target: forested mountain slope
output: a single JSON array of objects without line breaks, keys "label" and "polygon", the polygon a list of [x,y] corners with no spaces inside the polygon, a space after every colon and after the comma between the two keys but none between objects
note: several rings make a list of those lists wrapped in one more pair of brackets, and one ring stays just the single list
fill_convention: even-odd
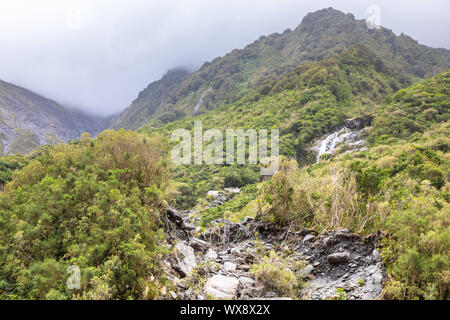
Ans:
[{"label": "forested mountain slope", "polygon": [[[420,44],[406,35],[396,36],[392,31],[385,28],[377,29],[369,29],[364,20],[356,20],[352,14],[348,14],[329,8],[308,14],[295,30],[287,30],[281,34],[277,33],[262,37],[240,50],[236,49],[224,56],[205,63],[200,69],[190,75],[180,84],[175,80],[167,93],[169,97],[164,101],[155,101],[151,98],[141,98],[126,110],[123,119],[116,123],[114,127],[135,128],[149,121],[155,126],[179,118],[191,116],[197,105],[199,113],[217,108],[221,104],[234,102],[246,95],[263,80],[289,71],[301,64],[325,59],[345,50],[356,44],[364,45],[373,50],[390,67],[415,77],[424,78],[445,70],[450,66],[450,51],[445,49],[434,49]],[[158,82],[148,87],[144,92],[147,97],[157,96]],[[135,118],[126,120],[126,114],[136,114]],[[148,110],[143,113],[144,117],[138,116],[141,112],[133,110]]]},{"label": "forested mountain slope", "polygon": [[[166,103],[172,92],[178,90],[184,80],[189,76],[189,72],[183,69],[175,69],[169,71],[159,80],[152,83],[142,91],[129,107],[125,109],[115,121],[112,126],[114,128],[121,128],[129,130],[134,130],[142,126],[150,120],[157,109],[162,105]],[[166,113],[161,120],[169,122],[180,116],[174,110],[173,113]]]},{"label": "forested mountain slope", "polygon": [[[307,230],[319,247],[329,231],[349,229],[336,234],[332,239],[379,239],[377,255],[388,275],[383,283],[382,297],[400,299],[448,299],[449,197],[449,70],[423,82],[397,91],[408,83],[404,77],[388,68],[367,48],[357,46],[332,58],[298,67],[288,75],[270,80],[242,99],[207,115],[195,116],[207,126],[275,127],[286,122],[276,111],[283,106],[295,125],[283,128],[284,141],[303,141],[296,146],[287,143],[281,152],[289,156],[292,151],[339,127],[344,117],[371,111],[374,117],[372,129],[368,129],[368,149],[347,153],[345,148],[315,164],[298,165],[295,160],[282,156],[280,170],[271,179],[246,181],[247,186],[230,200],[215,207],[208,207],[202,200],[189,212],[200,219],[203,227],[189,227],[191,236],[202,237],[202,232],[218,232],[207,228],[212,220],[224,217],[236,222],[250,215],[257,224],[270,226],[269,233],[274,230],[289,231],[295,235]],[[173,189],[185,177],[183,184],[198,189],[216,174],[212,187],[220,187],[222,169],[198,166],[173,168],[166,159],[168,143],[156,131],[169,135],[175,123],[158,129],[147,128],[140,134],[127,131],[104,131],[95,140],[86,135],[70,143],[41,148],[23,162],[20,157],[2,159],[2,171],[9,182],[0,193],[0,298],[5,299],[128,299],[171,298],[188,290],[201,293],[207,285],[200,272],[212,272],[206,265],[195,265],[187,276],[178,273],[176,280],[168,273],[167,263],[177,266],[177,248],[187,248],[182,239],[174,239],[169,232],[173,226],[168,221],[168,203],[175,203],[180,194]],[[278,236],[264,234],[275,240],[278,253],[257,245],[262,234],[256,234],[255,260],[246,265],[255,282],[265,284],[280,295],[303,298],[304,281],[295,276],[305,265]],[[228,166],[225,178],[231,185],[239,179],[252,178],[251,169]],[[79,289],[71,290],[67,287],[67,268],[76,265],[82,270]],[[365,287],[366,278],[359,278],[354,285],[342,274],[346,289]],[[344,299],[348,296],[342,289],[333,294],[335,298]],[[189,128],[189,120],[181,120],[176,126]],[[359,247],[364,246],[364,240],[358,240]],[[329,270],[329,262],[320,263]],[[294,114],[303,112],[303,116],[295,118]],[[305,244],[305,239],[292,239]],[[312,265],[312,274],[318,273]]]}]

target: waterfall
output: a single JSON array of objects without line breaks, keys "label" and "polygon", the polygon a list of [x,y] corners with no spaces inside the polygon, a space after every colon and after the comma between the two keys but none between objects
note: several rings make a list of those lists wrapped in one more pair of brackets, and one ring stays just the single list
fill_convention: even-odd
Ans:
[{"label": "waterfall", "polygon": [[316,163],[320,162],[320,157],[325,154],[333,154],[337,149],[340,144],[344,143],[348,146],[352,147],[356,147],[361,145],[365,143],[365,141],[361,139],[361,134],[363,130],[356,131],[352,131],[346,127],[340,129],[327,136],[322,140],[317,143],[313,150],[317,151]]},{"label": "waterfall", "polygon": [[194,114],[200,107],[203,103],[203,100],[207,92],[211,91],[212,89],[210,88],[206,90],[202,93],[200,98],[197,104],[194,108],[192,113]]}]

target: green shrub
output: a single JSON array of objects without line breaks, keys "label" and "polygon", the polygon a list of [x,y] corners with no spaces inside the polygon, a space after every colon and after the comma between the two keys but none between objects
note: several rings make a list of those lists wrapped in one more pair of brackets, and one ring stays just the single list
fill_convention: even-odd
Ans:
[{"label": "green shrub", "polygon": [[[161,201],[167,182],[167,172],[160,156],[162,145],[160,141],[122,130],[118,132],[104,131],[96,140],[86,136],[73,144],[60,145],[33,160],[22,170],[15,173],[12,181],[5,186],[5,190],[0,196],[0,281],[10,283],[12,289],[7,296],[36,299],[88,298],[96,299],[141,298],[146,289],[149,297],[158,297],[159,284],[149,280],[151,274],[156,275],[161,273],[159,265],[164,250],[159,244],[163,237],[158,218],[159,211],[164,210]],[[67,267],[77,265],[81,271],[81,289],[69,290],[65,284],[68,278]]]},{"label": "green shrub", "polygon": [[252,265],[250,272],[254,275],[256,281],[262,283],[271,290],[282,296],[295,296],[295,292],[299,285],[298,279],[295,268],[287,261],[278,255],[275,251],[271,250],[268,255],[262,259],[262,262]]}]

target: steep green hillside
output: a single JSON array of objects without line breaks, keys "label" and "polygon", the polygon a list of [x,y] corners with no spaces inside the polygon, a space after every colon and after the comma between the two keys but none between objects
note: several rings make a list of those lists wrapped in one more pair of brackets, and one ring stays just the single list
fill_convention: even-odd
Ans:
[{"label": "steep green hillside", "polygon": [[[140,92],[138,96],[128,108],[124,110],[116,120],[112,126],[114,128],[123,128],[129,130],[134,130],[145,124],[162,104],[169,103],[168,99],[171,93],[177,91],[184,80],[189,76],[189,72],[183,69],[174,69],[166,73],[161,80],[151,83],[147,88]],[[171,110],[160,116],[163,122],[169,122],[178,118],[180,114],[176,114],[174,110]]]},{"label": "steep green hillside", "polygon": [[293,229],[311,228],[319,232],[344,228],[363,234],[376,233],[379,229],[385,234],[382,253],[389,277],[384,290],[384,297],[394,299],[448,299],[450,291],[448,279],[450,238],[450,114],[449,91],[450,70],[421,83],[399,91],[387,97],[377,113],[369,136],[371,143],[367,151],[342,154],[316,164],[300,168],[295,160],[282,158],[280,171],[269,180],[243,190],[242,194],[222,206],[204,211],[202,220],[206,222],[225,216],[229,219],[238,220],[250,214],[260,220],[273,222],[281,226],[288,226]]},{"label": "steep green hillside", "polygon": [[0,80],[0,143],[1,147],[0,154],[9,153],[7,152],[25,154],[30,152],[40,145],[45,144],[54,144],[60,142],[65,142],[75,138],[79,138],[82,133],[87,132],[94,134],[98,133],[105,128],[101,120],[95,117],[87,115],[81,112],[64,108],[54,101],[43,97],[28,90]]},{"label": "steep green hillside", "polygon": [[203,129],[214,128],[224,130],[228,128],[260,129],[280,128],[283,145],[282,153],[288,156],[295,156],[302,152],[307,144],[315,138],[332,131],[341,124],[346,117],[351,117],[374,112],[374,108],[381,103],[386,96],[411,83],[410,78],[404,76],[387,67],[372,51],[362,46],[356,46],[329,59],[313,63],[301,65],[285,75],[264,81],[253,91],[235,103],[222,105],[210,113],[176,121],[157,128],[147,125],[139,130],[148,133],[156,131],[164,133],[169,136],[174,129],[181,128],[192,129],[194,121],[202,121]]},{"label": "steep green hillside", "polygon": [[374,128],[371,133],[371,139],[378,142],[394,140],[400,138],[421,139],[424,131],[430,128],[433,124],[448,121],[450,118],[450,70],[447,71],[415,86],[401,90],[387,98],[383,107],[379,110],[380,114],[376,118],[374,124]]},{"label": "steep green hillside", "polygon": [[[432,76],[436,65],[437,72],[442,72],[450,66],[450,51],[443,49],[434,49],[421,45],[406,35],[397,36],[390,30],[384,28],[369,30],[364,20],[355,20],[354,16],[329,8],[308,14],[295,30],[287,30],[281,34],[275,33],[261,38],[240,50],[234,50],[226,55],[205,63],[200,69],[187,77],[178,89],[171,92],[166,102],[161,104],[157,103],[145,102],[145,108],[151,111],[152,116],[133,120],[140,125],[151,119],[151,123],[159,125],[175,118],[188,117],[194,112],[204,112],[214,109],[219,105],[236,101],[250,92],[263,80],[289,71],[303,63],[317,61],[328,58],[357,44],[366,46],[374,51],[390,67],[413,76],[422,78]],[[119,120],[115,127],[130,127],[129,123],[121,124]],[[156,94],[148,92],[149,96]],[[154,87],[158,88],[157,82]]]},{"label": "steep green hillside", "polygon": [[[229,128],[258,129],[280,128],[280,154],[294,158],[303,164],[315,161],[315,154],[308,151],[311,142],[325,134],[331,132],[343,124],[344,119],[373,113],[385,97],[410,83],[410,79],[387,67],[373,52],[362,46],[356,46],[338,55],[319,62],[301,65],[285,75],[264,81],[252,92],[233,104],[223,105],[209,113],[172,122],[162,127],[155,128],[148,125],[139,130],[149,134],[157,132],[169,137],[174,130],[181,128],[192,129],[194,121],[201,121],[204,129],[214,128],[224,131]],[[179,202],[180,207],[192,206],[197,198],[204,195],[208,190],[234,186],[238,187],[257,182],[258,168],[234,166],[221,168],[214,166],[194,166],[185,168],[179,167],[175,169],[175,176],[181,184],[179,188],[182,195]]]},{"label": "steep green hillside", "polygon": [[[373,52],[362,46],[356,46],[329,59],[299,66],[287,74],[261,82],[255,90],[236,102],[222,106],[210,113],[196,116],[195,120],[202,120],[205,128],[281,128],[282,150],[281,163],[280,170],[270,179],[259,181],[257,167],[219,166],[168,167],[167,144],[156,132],[169,136],[174,128],[192,128],[192,119],[183,119],[158,128],[148,126],[142,129],[145,135],[123,130],[102,132],[95,140],[86,134],[71,143],[41,147],[25,160],[19,156],[0,158],[3,189],[0,193],[0,299],[148,299],[168,296],[173,283],[163,262],[169,252],[161,223],[173,193],[170,184],[174,180],[180,188],[179,199],[187,203],[199,196],[204,188],[242,185],[242,193],[215,209],[198,206],[202,225],[206,226],[213,219],[225,217],[235,221],[253,215],[258,222],[269,222],[278,227],[287,227],[293,232],[306,228],[321,232],[344,228],[362,235],[383,234],[381,255],[388,275],[382,296],[392,299],[449,299],[450,197],[449,70],[421,83],[399,90],[409,84],[409,79],[385,65]],[[338,128],[346,117],[370,113],[375,115],[373,128],[369,132],[369,148],[364,151],[338,153],[315,164],[304,162],[301,167],[293,158],[303,154],[313,140]],[[275,279],[281,274],[292,274],[287,281],[296,281],[293,265],[285,264],[273,276],[273,259],[262,264],[252,263],[252,270],[264,269]],[[82,269],[79,289],[70,290],[67,286],[67,268],[75,265]],[[203,287],[202,275],[195,270],[186,277],[189,288]],[[258,252],[266,249],[255,245]],[[172,168],[173,180],[168,174]]]}]

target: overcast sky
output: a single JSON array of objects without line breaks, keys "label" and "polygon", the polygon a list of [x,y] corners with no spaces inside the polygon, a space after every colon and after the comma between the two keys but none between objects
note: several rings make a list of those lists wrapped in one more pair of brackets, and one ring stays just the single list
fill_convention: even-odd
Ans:
[{"label": "overcast sky", "polygon": [[196,69],[204,62],[225,54],[235,48],[241,48],[263,35],[295,28],[306,13],[331,6],[342,11],[353,13],[357,19],[366,19],[368,6],[375,4],[381,8],[381,24],[398,34],[402,32],[429,46],[450,48],[450,18],[450,0],[346,0],[334,1],[316,0],[312,1],[294,0],[37,0],[0,0],[0,79],[20,85],[53,99],[67,106],[77,107],[90,112],[106,115],[121,111],[151,82],[160,78],[168,69],[180,66]]}]

